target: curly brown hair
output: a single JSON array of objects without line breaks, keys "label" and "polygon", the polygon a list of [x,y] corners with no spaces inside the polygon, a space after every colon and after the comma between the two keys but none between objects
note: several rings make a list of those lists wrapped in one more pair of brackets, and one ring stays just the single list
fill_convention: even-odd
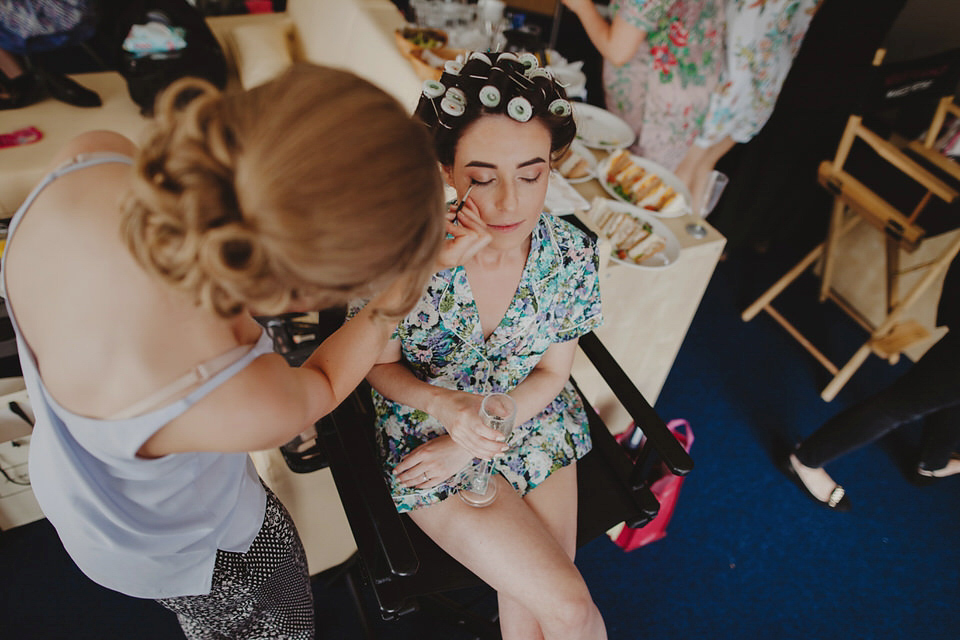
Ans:
[{"label": "curly brown hair", "polygon": [[401,308],[381,310],[385,315],[400,316],[413,306],[432,267],[444,235],[442,184],[429,137],[392,97],[368,82],[348,72],[299,62],[275,80],[248,91],[221,93],[203,80],[185,79],[173,84],[158,99],[153,131],[136,159],[134,187],[124,206],[123,235],[134,256],[145,269],[179,289],[195,295],[197,302],[225,318],[247,309],[270,316],[297,307],[323,308],[345,304],[349,299],[371,294],[399,274],[416,275]]},{"label": "curly brown hair", "polygon": [[[514,99],[521,99],[529,110],[527,118],[537,119],[545,125],[550,134],[552,160],[559,158],[576,136],[576,124],[564,89],[546,69],[539,68],[535,58],[530,54],[517,55],[509,52],[473,52],[462,55],[457,61],[448,63],[438,82],[434,83],[436,90],[431,92],[430,81],[424,82],[424,88],[414,115],[427,126],[434,140],[434,150],[442,166],[453,166],[457,144],[469,127],[484,115],[510,114],[510,107]],[[452,98],[461,103],[462,110],[446,111],[443,102]],[[484,92],[493,91],[494,100],[484,100]]]}]

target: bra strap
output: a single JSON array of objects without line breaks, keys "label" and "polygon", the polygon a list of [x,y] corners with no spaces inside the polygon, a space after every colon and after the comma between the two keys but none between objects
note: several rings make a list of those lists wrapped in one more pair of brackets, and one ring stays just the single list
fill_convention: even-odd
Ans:
[{"label": "bra strap", "polygon": [[229,351],[197,365],[193,369],[174,381],[142,400],[137,402],[123,410],[108,417],[107,420],[119,420],[128,419],[159,407],[183,395],[184,392],[217,374],[239,360],[254,348],[248,345],[239,345]]}]

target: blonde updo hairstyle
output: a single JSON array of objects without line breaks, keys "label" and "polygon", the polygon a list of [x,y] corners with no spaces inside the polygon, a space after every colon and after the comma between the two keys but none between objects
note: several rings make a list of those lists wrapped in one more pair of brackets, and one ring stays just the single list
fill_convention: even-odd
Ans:
[{"label": "blonde updo hairstyle", "polygon": [[444,234],[443,189],[429,137],[395,100],[370,83],[350,73],[300,62],[276,79],[247,92],[223,93],[199,79],[181,79],[158,98],[154,128],[136,161],[137,178],[124,208],[123,234],[132,253],[149,273],[194,296],[199,304],[226,318],[248,309],[260,315],[274,315],[296,308],[319,309],[346,304],[349,299],[369,296],[400,273],[413,276],[401,308],[379,310],[394,317],[411,309],[431,271]]}]

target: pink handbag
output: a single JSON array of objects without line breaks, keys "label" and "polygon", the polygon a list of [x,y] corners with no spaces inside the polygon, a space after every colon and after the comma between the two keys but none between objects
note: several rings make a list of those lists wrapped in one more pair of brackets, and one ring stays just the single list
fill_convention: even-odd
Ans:
[{"label": "pink handbag", "polygon": [[[623,550],[630,551],[658,540],[666,536],[668,524],[674,512],[684,477],[672,475],[663,463],[655,473],[655,479],[652,479],[651,491],[660,503],[660,509],[658,515],[644,527],[637,529],[629,527],[622,523],[609,530],[606,534]],[[689,454],[695,435],[688,421],[684,419],[674,419],[665,424]],[[617,440],[622,444],[629,441],[636,426],[632,424],[625,432],[617,436]]]}]

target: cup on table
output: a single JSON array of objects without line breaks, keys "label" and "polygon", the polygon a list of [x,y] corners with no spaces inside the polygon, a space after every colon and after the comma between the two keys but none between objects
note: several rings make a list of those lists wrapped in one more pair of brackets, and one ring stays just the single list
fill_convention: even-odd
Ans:
[{"label": "cup on table", "polygon": [[729,181],[728,175],[714,169],[708,178],[705,194],[705,200],[699,212],[695,211],[693,212],[697,218],[695,222],[686,225],[685,229],[692,236],[696,238],[702,238],[706,236],[708,230],[702,225],[702,220],[708,216],[710,212],[714,209]]},{"label": "cup on table", "polygon": [[[492,462],[487,460],[475,459],[463,474],[464,486],[459,493],[460,498],[469,505],[476,507],[485,507],[493,502],[497,493],[496,483],[491,482],[492,470]],[[479,412],[482,422],[487,426],[496,430],[506,437],[510,435],[514,427],[516,413],[516,406],[513,398],[506,394],[500,393],[493,393],[485,396]]]}]

